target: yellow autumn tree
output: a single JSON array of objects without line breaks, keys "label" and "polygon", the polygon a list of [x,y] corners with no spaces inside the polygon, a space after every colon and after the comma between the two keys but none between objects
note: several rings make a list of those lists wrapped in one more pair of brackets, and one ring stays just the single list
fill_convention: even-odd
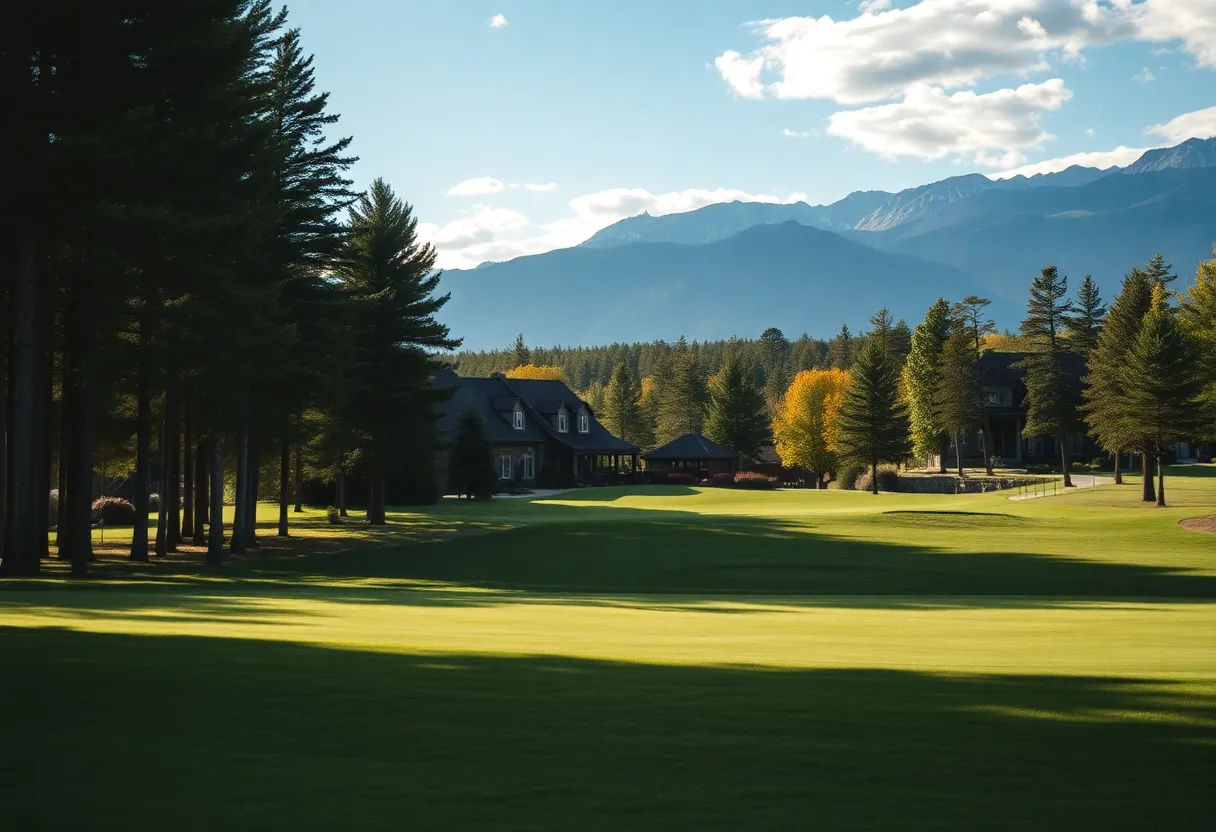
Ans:
[{"label": "yellow autumn tree", "polygon": [[815,474],[817,488],[822,485],[824,475],[834,470],[836,461],[834,451],[837,415],[845,393],[850,385],[850,373],[845,369],[814,369],[799,372],[788,387],[773,425],[777,453],[786,467],[803,467]]},{"label": "yellow autumn tree", "polygon": [[525,364],[514,367],[506,373],[507,378],[516,379],[551,380],[567,381],[561,367],[541,365]]}]

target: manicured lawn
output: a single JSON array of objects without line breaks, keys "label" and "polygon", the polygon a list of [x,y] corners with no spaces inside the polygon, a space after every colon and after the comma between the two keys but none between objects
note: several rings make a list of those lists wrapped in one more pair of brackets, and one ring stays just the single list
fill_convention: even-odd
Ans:
[{"label": "manicured lawn", "polygon": [[186,553],[167,562],[135,567],[107,548],[88,585],[67,585],[52,566],[45,581],[0,583],[0,698],[7,751],[0,760],[17,828],[161,829],[522,828],[1209,828],[1216,745],[1216,538],[1177,527],[1180,518],[1216,513],[1216,468],[1192,465],[1167,481],[1171,509],[1139,506],[1137,483],[1018,503],[1002,495],[932,496],[679,489],[596,489],[540,500],[452,501],[425,513],[397,513],[389,530],[332,529],[310,511],[289,546],[265,537],[262,551],[209,572]]}]

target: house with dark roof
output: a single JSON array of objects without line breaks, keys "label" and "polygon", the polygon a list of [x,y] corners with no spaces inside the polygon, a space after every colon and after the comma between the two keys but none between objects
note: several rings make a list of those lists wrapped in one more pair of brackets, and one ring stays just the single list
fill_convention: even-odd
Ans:
[{"label": "house with dark roof", "polygon": [[620,471],[627,460],[631,463],[630,472],[637,469],[638,446],[615,437],[597,419],[591,407],[560,380],[510,379],[497,373],[487,378],[462,377],[447,369],[435,375],[434,384],[451,390],[451,396],[437,407],[440,417],[436,425],[442,438],[451,440],[461,413],[471,411],[479,416],[494,450],[498,478],[539,487],[557,487],[604,482]]},{"label": "house with dark roof", "polygon": [[[1059,441],[1052,437],[1026,437],[1022,435],[1027,413],[1025,370],[1016,364],[1027,357],[1026,353],[986,351],[981,355],[978,366],[983,408],[980,425],[962,436],[962,454],[965,464],[982,464],[984,437],[982,427],[987,425],[992,441],[991,455],[997,465],[1017,467],[1030,463],[1044,462],[1058,464],[1060,457]],[[1083,430],[1065,436],[1065,445],[1071,459],[1090,460],[1103,452]],[[1066,354],[1063,358],[1063,366],[1073,393],[1079,402],[1086,363],[1081,355]],[[944,437],[944,443],[950,443],[947,463],[953,464],[954,453],[952,437]],[[936,465],[936,459],[930,458],[930,465]]]},{"label": "house with dark roof", "polygon": [[646,462],[648,471],[683,472],[696,473],[707,476],[719,473],[737,473],[740,455],[729,449],[717,444],[698,432],[689,432],[641,456]]}]

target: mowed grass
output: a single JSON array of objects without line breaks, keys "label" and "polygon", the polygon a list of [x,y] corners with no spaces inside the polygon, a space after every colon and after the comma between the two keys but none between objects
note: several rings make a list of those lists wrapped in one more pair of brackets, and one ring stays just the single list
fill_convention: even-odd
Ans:
[{"label": "mowed grass", "polygon": [[537,500],[451,501],[424,513],[397,512],[389,529],[330,528],[312,511],[285,545],[272,539],[273,506],[261,507],[263,550],[208,571],[189,550],[163,564],[128,565],[118,547],[105,549],[91,584],[67,584],[53,564],[45,581],[0,583],[0,645],[5,681],[0,687],[7,742],[0,775],[16,797],[16,828],[162,829],[503,828],[1209,828],[1216,757],[1216,538],[1177,527],[1178,519],[1216,512],[1216,468],[1189,465],[1167,480],[1170,509],[1140,506],[1137,483],[1017,503],[1002,495],[937,496],[681,489],[593,489]]}]

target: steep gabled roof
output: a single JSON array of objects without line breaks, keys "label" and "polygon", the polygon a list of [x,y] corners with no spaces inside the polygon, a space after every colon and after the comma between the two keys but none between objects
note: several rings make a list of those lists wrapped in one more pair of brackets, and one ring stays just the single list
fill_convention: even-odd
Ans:
[{"label": "steep gabled roof", "polygon": [[565,433],[558,432],[547,420],[540,417],[538,421],[551,438],[577,451],[611,454],[632,454],[639,450],[638,446],[615,437],[596,419],[590,406],[577,397],[563,381],[544,379],[502,379],[508,388],[536,413],[553,415],[558,412],[563,403],[572,414],[585,408],[590,415],[588,433],[578,433],[577,422],[571,424]]},{"label": "steep gabled roof", "polygon": [[737,455],[732,451],[713,442],[700,433],[690,432],[674,439],[662,446],[643,455],[645,460],[666,461],[725,460],[735,459]]}]

